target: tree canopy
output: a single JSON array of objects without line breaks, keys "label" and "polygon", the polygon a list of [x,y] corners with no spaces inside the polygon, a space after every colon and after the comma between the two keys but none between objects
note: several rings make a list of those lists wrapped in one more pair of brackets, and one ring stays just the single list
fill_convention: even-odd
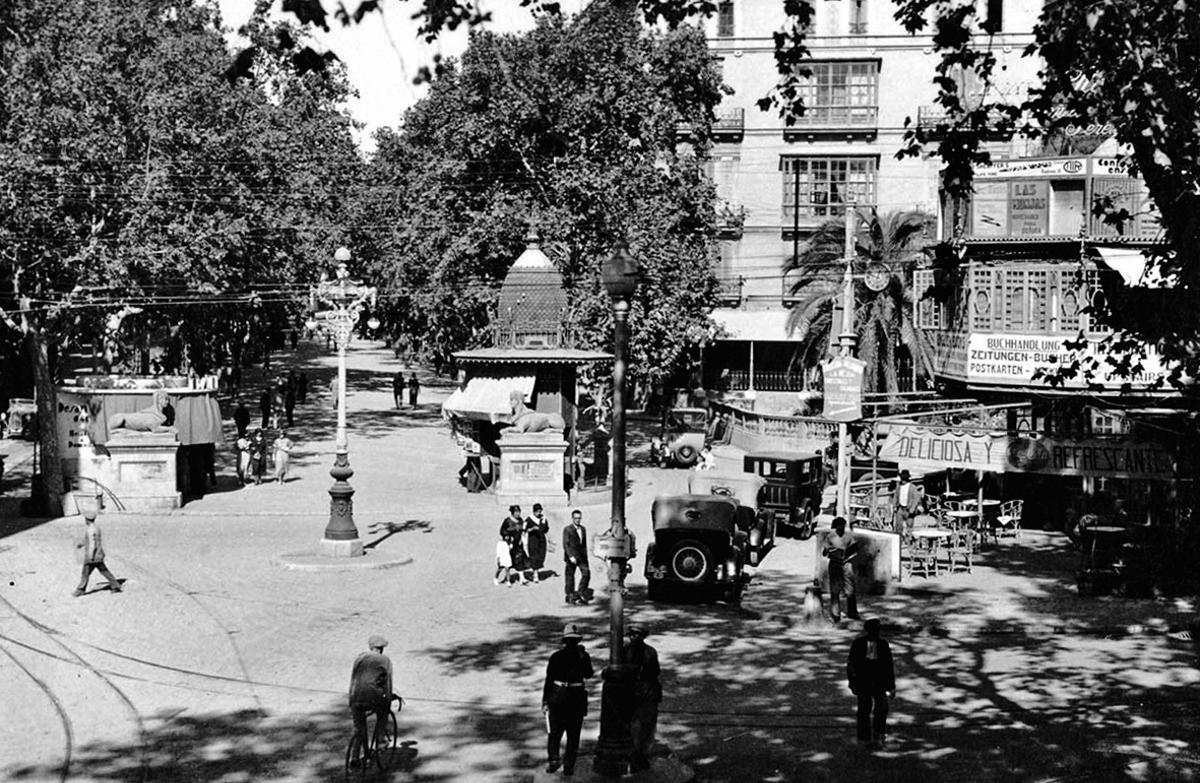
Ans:
[{"label": "tree canopy", "polygon": [[291,51],[302,36],[258,19],[246,30],[259,45],[254,62],[235,74],[213,9],[191,0],[34,0],[4,6],[0,27],[0,276],[0,312],[6,325],[22,335],[36,378],[44,467],[50,494],[61,492],[54,418],[54,354],[121,329],[121,344],[142,346],[151,331],[170,330],[178,358],[205,372],[230,350],[238,351],[247,335],[293,319],[299,306],[293,283],[312,277],[314,261],[329,256],[330,227],[358,160],[347,120],[336,107],[347,87],[334,68],[301,73]]},{"label": "tree canopy", "polygon": [[660,35],[646,30],[630,10],[599,2],[573,20],[547,15],[528,33],[508,36],[476,31],[460,62],[447,62],[425,98],[407,113],[400,133],[382,132],[363,209],[394,227],[383,236],[362,238],[379,258],[376,273],[395,294],[382,316],[401,342],[416,343],[437,362],[456,350],[484,344],[500,282],[521,249],[528,221],[540,228],[548,254],[562,273],[572,302],[569,318],[581,347],[608,346],[611,307],[599,284],[599,264],[623,240],[643,267],[644,280],[631,314],[635,379],[651,385],[676,370],[688,345],[688,331],[704,325],[715,295],[716,197],[695,155],[676,155],[676,129],[682,122],[695,131],[701,149],[705,143],[713,109],[721,94],[719,76],[709,61],[703,37],[691,29]]}]

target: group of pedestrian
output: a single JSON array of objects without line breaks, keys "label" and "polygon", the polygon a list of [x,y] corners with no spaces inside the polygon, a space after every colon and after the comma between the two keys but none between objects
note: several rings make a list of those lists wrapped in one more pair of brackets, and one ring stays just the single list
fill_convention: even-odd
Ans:
[{"label": "group of pedestrian", "polygon": [[395,409],[402,409],[404,393],[407,388],[409,406],[414,408],[418,407],[418,401],[421,384],[415,372],[411,373],[406,382],[403,372],[398,370],[392,380],[392,385]]},{"label": "group of pedestrian", "polygon": [[520,505],[509,506],[509,514],[502,520],[499,530],[499,539],[496,544],[496,569],[494,583],[511,586],[515,574],[522,585],[540,583],[548,549],[548,536],[550,524],[540,503],[535,503],[532,507],[533,516],[522,518]]},{"label": "group of pedestrian", "polygon": [[[274,385],[264,388],[259,400],[260,426],[250,431],[251,415],[244,400],[240,400],[232,416],[238,433],[234,444],[237,454],[237,475],[240,485],[262,484],[264,480],[272,479],[281,484],[286,482],[290,467],[290,461],[295,445],[286,428],[293,426],[295,405],[306,403],[309,383],[307,373],[291,370]],[[268,436],[269,431],[276,433],[273,438]]]},{"label": "group of pedestrian", "polygon": [[[552,773],[561,768],[564,776],[574,775],[584,718],[588,710],[587,680],[595,675],[590,657],[582,643],[583,634],[576,623],[567,623],[562,634],[562,645],[549,659],[543,684],[542,709],[546,718],[547,742],[547,772]],[[647,627],[632,621],[626,628],[628,640],[622,647],[622,660],[631,670],[633,677],[633,709],[630,726],[632,749],[630,772],[650,769],[650,753],[656,734],[658,712],[663,693],[660,679],[661,669],[656,649],[646,643]]]}]

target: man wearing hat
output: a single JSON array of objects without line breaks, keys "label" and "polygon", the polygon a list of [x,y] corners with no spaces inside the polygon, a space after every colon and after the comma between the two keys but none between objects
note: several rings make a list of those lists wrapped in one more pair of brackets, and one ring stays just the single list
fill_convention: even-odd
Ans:
[{"label": "man wearing hat", "polygon": [[873,618],[864,622],[864,635],[857,638],[851,644],[847,667],[849,687],[857,699],[857,736],[859,741],[864,743],[881,744],[886,738],[886,722],[889,710],[889,699],[894,697],[896,687],[893,657],[888,642],[880,636],[880,620]]},{"label": "man wearing hat", "polygon": [[903,536],[909,536],[912,531],[912,518],[919,513],[924,500],[924,492],[922,487],[911,483],[909,470],[901,470],[899,474],[899,484],[896,489],[893,502],[895,507],[894,526],[895,532]]},{"label": "man wearing hat", "polygon": [[376,727],[383,726],[388,719],[393,691],[392,664],[389,658],[382,652],[389,642],[380,635],[372,635],[368,641],[369,650],[358,655],[353,664],[349,693],[349,705],[352,713],[356,735],[364,747],[364,760],[369,754],[370,745],[367,741],[366,717],[369,712],[374,712],[377,720]]},{"label": "man wearing hat", "polygon": [[83,513],[85,524],[84,533],[76,543],[76,548],[82,556],[82,567],[81,580],[72,594],[77,597],[85,593],[92,571],[97,570],[108,580],[110,592],[118,593],[122,591],[121,582],[106,568],[105,557],[100,530],[96,522],[96,511],[88,510]]},{"label": "man wearing hat", "polygon": [[[561,648],[551,655],[547,667],[543,693],[542,708],[547,717],[548,739],[548,755],[547,772],[555,772],[561,765],[565,776],[573,775],[577,756],[583,719],[587,712],[587,694],[584,681],[594,675],[591,659],[581,643],[582,635],[576,623],[568,623],[563,630]],[[564,731],[566,735],[566,748],[560,759],[560,745]]]},{"label": "man wearing hat", "polygon": [[659,703],[662,698],[662,689],[660,681],[660,666],[656,650],[645,642],[647,628],[639,623],[629,623],[626,632],[629,638],[624,648],[624,661],[634,669],[634,705],[631,723],[631,731],[634,750],[631,759],[631,772],[650,769],[649,754],[655,738]]}]

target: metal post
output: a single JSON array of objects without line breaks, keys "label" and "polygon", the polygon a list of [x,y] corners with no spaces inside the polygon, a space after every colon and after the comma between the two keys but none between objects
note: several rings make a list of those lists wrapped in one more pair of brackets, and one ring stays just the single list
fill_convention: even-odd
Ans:
[{"label": "metal post", "polygon": [[[616,538],[624,538],[626,534],[625,517],[625,504],[627,488],[626,473],[626,437],[625,394],[628,345],[628,301],[621,300],[614,303],[614,341],[615,355],[613,367],[612,450],[613,473],[611,511],[611,531]],[[622,647],[624,635],[623,610],[623,597],[620,590],[620,576],[625,566],[625,559],[612,558],[609,562],[610,628],[610,665],[622,664]]]},{"label": "metal post", "polygon": [[[617,778],[626,771],[632,751],[631,721],[633,708],[633,673],[623,660],[624,621],[620,577],[626,565],[626,558],[610,558],[608,562],[608,582],[610,619],[609,664],[602,673],[601,723],[595,758],[595,771],[605,778]],[[625,378],[628,354],[628,299],[614,300],[614,340],[612,438],[613,475],[612,479],[611,530],[613,536],[622,540],[626,535],[625,517],[626,475]]]},{"label": "metal post", "polygon": [[[844,242],[845,264],[842,299],[842,330],[840,336],[840,355],[847,357],[854,357],[857,341],[854,324],[854,311],[855,303],[853,286],[854,232],[856,213],[855,203],[845,203],[845,231]],[[838,500],[837,504],[838,514],[848,519],[850,493],[851,461],[848,423],[839,421]]]},{"label": "metal post", "polygon": [[335,440],[335,462],[329,473],[335,480],[329,491],[331,501],[329,521],[324,533],[324,539],[328,541],[357,541],[359,536],[353,517],[352,497],[355,491],[347,481],[355,474],[348,461],[348,441],[346,429],[346,352],[357,313],[339,306],[330,319],[338,351],[338,365],[337,426]]}]

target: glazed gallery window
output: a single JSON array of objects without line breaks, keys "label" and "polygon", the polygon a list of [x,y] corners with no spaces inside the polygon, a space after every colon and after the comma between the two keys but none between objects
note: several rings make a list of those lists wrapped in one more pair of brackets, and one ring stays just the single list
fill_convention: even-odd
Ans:
[{"label": "glazed gallery window", "polygon": [[799,91],[806,108],[804,116],[798,119],[797,126],[842,127],[871,126],[877,124],[878,106],[878,61],[835,61],[831,62],[814,62],[809,65],[812,75]]},{"label": "glazed gallery window", "polygon": [[794,218],[798,209],[800,218],[823,218],[843,215],[846,203],[854,203],[860,208],[875,205],[877,162],[876,157],[787,157],[781,158],[783,205],[783,217],[786,225]]},{"label": "glazed gallery window", "polygon": [[717,37],[734,37],[734,4],[727,0],[718,4],[717,15]]}]

